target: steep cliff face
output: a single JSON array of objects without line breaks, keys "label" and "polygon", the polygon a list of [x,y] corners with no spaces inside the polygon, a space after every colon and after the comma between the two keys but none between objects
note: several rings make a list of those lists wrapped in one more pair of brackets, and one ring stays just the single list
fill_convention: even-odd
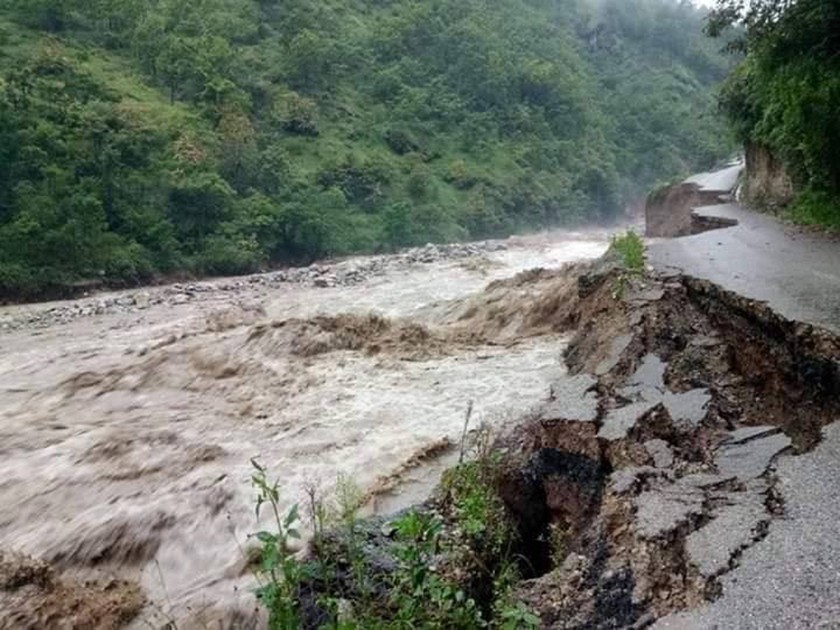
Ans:
[{"label": "steep cliff face", "polygon": [[748,141],[745,146],[745,167],[740,194],[742,200],[754,206],[771,208],[784,207],[792,201],[794,193],[793,183],[783,163],[764,145]]}]

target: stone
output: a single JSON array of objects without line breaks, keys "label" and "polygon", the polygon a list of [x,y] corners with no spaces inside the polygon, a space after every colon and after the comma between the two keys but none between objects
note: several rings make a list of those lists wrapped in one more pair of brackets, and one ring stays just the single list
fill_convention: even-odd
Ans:
[{"label": "stone", "polygon": [[150,304],[151,300],[149,293],[144,291],[139,293],[135,294],[133,299],[134,303],[137,308],[142,309],[148,308]]}]

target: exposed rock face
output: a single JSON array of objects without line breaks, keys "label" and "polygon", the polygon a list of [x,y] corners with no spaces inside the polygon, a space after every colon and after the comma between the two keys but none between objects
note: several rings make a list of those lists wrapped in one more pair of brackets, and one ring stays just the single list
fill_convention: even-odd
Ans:
[{"label": "exposed rock face", "polygon": [[792,200],[794,193],[793,183],[783,163],[765,146],[753,143],[747,143],[745,149],[746,165],[741,193],[745,200],[758,206],[767,207],[774,207],[785,206]]},{"label": "exposed rock face", "polygon": [[695,183],[681,183],[654,191],[648,198],[645,211],[646,221],[646,237],[676,237],[689,235],[703,229],[696,226],[692,214],[694,208],[718,203],[722,192],[703,190]]}]

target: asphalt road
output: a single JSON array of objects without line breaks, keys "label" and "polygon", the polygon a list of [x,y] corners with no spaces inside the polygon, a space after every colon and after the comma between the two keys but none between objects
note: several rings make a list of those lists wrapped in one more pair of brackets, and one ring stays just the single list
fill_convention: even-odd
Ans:
[{"label": "asphalt road", "polygon": [[722,578],[723,596],[713,602],[693,611],[663,618],[653,627],[657,630],[736,630],[801,630],[819,628],[824,630],[840,628],[840,539],[837,529],[840,518],[840,422],[826,428],[823,441],[812,452],[799,456],[782,456],[777,462],[777,472],[785,505],[785,517],[771,521],[767,537],[744,551],[737,567]]},{"label": "asphalt road", "polygon": [[[798,456],[784,455],[777,460],[777,472],[785,506],[784,517],[772,520],[767,537],[746,549],[735,567],[721,578],[723,593],[719,599],[693,611],[663,618],[654,626],[658,630],[727,629],[748,630],[840,628],[840,538],[837,527],[840,522],[840,421],[825,428],[823,441],[811,452]],[[753,212],[734,203],[697,209],[699,214],[737,220],[737,225],[688,237],[658,241],[649,246],[649,260],[656,269],[679,271],[711,281],[750,298],[762,300],[787,318],[807,322],[840,333],[840,241],[788,227],[769,216]],[[716,191],[733,187],[738,172],[733,168],[694,177],[692,181]]]},{"label": "asphalt road", "polygon": [[661,240],[649,245],[649,262],[659,270],[679,270],[693,276],[709,280],[747,297],[768,302],[772,308],[787,318],[818,325],[840,334],[840,241],[783,224],[773,217],[748,210],[736,204],[724,204],[696,209],[697,214],[736,220],[738,225],[686,237]]},{"label": "asphalt road", "polygon": [[696,183],[702,191],[712,191],[729,192],[735,188],[739,175],[743,168],[743,163],[739,161],[732,163],[725,168],[720,170],[696,174],[686,180],[685,183]]}]

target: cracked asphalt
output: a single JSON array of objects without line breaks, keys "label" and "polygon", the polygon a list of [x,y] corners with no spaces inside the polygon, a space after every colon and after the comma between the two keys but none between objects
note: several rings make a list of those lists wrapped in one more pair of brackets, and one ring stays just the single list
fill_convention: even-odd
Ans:
[{"label": "cracked asphalt", "polygon": [[840,334],[840,243],[836,239],[782,224],[774,217],[751,211],[737,204],[723,204],[698,208],[695,213],[705,216],[739,221],[737,225],[686,237],[656,241],[648,249],[649,262],[661,271],[678,271],[710,281],[746,297],[767,302],[777,312],[787,318],[816,325]]},{"label": "cracked asphalt", "polygon": [[[840,422],[824,428],[824,440],[811,452],[797,456],[783,454],[776,459],[778,485],[785,502],[784,516],[772,520],[766,537],[735,554],[734,567],[721,577],[722,596],[700,608],[660,619],[654,626],[657,630],[725,629],[777,629],[840,628],[840,449]],[[749,298],[765,301],[782,316],[840,333],[840,244],[835,239],[787,226],[770,216],[756,213],[734,203],[698,208],[697,214],[736,220],[737,225],[692,236],[653,242],[649,248],[649,261],[657,270],[679,272],[705,279]],[[690,179],[705,189],[726,191],[734,187],[739,166],[732,166],[720,172],[702,174]]]},{"label": "cracked asphalt", "polygon": [[823,441],[811,452],[800,456],[782,456],[776,461],[779,484],[785,503],[785,516],[771,522],[767,537],[745,550],[737,567],[722,578],[723,596],[700,609],[663,618],[653,627],[659,630],[724,629],[780,629],[840,628],[840,539],[837,528],[840,521],[840,422],[825,428]]}]

